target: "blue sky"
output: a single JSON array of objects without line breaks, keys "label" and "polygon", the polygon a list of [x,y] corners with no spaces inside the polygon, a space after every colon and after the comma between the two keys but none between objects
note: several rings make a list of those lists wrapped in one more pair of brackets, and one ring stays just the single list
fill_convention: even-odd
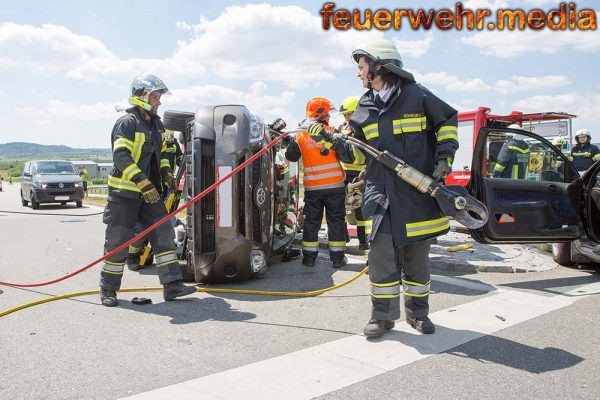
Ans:
[{"label": "blue sky", "polygon": [[[401,51],[406,69],[414,73],[420,82],[459,110],[488,106],[493,113],[559,111],[579,114],[573,129],[590,128],[595,142],[600,141],[600,81],[598,77],[600,32],[565,32],[539,31],[509,32],[418,30],[407,29],[369,32],[322,30],[319,12],[323,1],[253,3],[224,1],[62,1],[0,1],[3,11],[0,20],[0,69],[3,78],[0,87],[0,107],[3,111],[0,143],[22,141],[78,147],[110,147],[110,130],[118,115],[113,107],[127,97],[131,80],[138,74],[153,73],[163,79],[173,94],[164,100],[161,110],[172,109],[192,111],[205,104],[241,103],[268,121],[282,115],[290,127],[301,119],[307,99],[319,96],[330,98],[338,107],[344,97],[361,94],[363,90],[350,55],[352,49],[359,43],[372,38],[384,37],[395,41]],[[453,8],[455,1],[336,1],[338,8]],[[560,2],[544,0],[471,0],[462,2],[467,8],[496,7],[554,9]],[[577,1],[577,9],[594,8],[596,1]]]}]

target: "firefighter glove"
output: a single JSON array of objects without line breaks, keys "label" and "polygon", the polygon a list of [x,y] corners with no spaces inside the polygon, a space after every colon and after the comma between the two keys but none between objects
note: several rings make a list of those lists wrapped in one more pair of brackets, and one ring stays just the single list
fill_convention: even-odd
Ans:
[{"label": "firefighter glove", "polygon": [[172,173],[168,172],[170,173],[165,174],[163,178],[163,179],[166,184],[173,192],[177,191],[178,187],[177,181],[176,180],[172,174]]},{"label": "firefighter glove", "polygon": [[442,158],[438,160],[437,161],[432,176],[436,181],[442,181],[446,176],[452,172],[451,165],[448,159],[446,158]]},{"label": "firefighter glove", "polygon": [[147,178],[135,184],[140,190],[143,198],[146,203],[153,204],[159,201],[160,195],[158,191],[154,185]]},{"label": "firefighter glove", "polygon": [[324,130],[323,126],[319,123],[312,123],[308,128],[307,132],[312,136],[321,136],[324,131]]}]

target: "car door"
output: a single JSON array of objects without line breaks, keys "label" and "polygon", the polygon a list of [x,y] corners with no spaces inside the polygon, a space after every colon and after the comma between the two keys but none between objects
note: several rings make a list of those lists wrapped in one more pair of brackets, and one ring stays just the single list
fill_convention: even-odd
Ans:
[{"label": "car door", "polygon": [[598,241],[597,227],[600,223],[598,208],[588,195],[595,187],[600,195],[597,177],[599,167],[597,163],[582,179],[565,155],[547,140],[527,131],[504,128],[487,128],[480,129],[473,156],[472,174],[468,189],[471,194],[487,206],[489,215],[488,221],[484,227],[471,231],[473,238],[482,243],[545,243],[570,241],[580,238],[585,232],[593,240]]}]

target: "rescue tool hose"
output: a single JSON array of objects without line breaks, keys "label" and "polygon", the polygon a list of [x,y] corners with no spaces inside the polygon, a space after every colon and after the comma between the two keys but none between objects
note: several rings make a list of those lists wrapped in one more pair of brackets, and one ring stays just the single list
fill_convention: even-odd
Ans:
[{"label": "rescue tool hose", "polygon": [[220,184],[239,172],[275,145],[284,137],[288,135],[288,132],[279,133],[279,131],[277,136],[262,149],[250,157],[244,162],[235,168],[229,173],[210,186],[183,205],[165,216],[144,230],[140,233],[122,244],[113,250],[107,253],[83,267],[73,272],[61,277],[46,282],[26,284],[15,283],[0,281],[0,285],[19,287],[37,287],[50,285],[70,278],[90,268],[104,260],[119,252],[137,240],[145,236],[180,212],[198,201],[209,193],[217,188]]},{"label": "rescue tool hose", "polygon": [[[215,288],[196,288],[196,292],[219,293],[223,293],[249,295],[261,295],[287,297],[313,297],[331,291],[338,289],[351,283],[367,272],[368,267],[366,267],[353,277],[339,284],[327,288],[304,292],[293,292],[271,291]],[[59,300],[88,295],[99,294],[99,290],[92,290],[72,293],[50,297],[28,303],[0,312],[0,318],[15,312],[38,305]],[[146,288],[125,288],[118,290],[120,292],[160,291],[164,289],[161,287],[148,287]]]}]

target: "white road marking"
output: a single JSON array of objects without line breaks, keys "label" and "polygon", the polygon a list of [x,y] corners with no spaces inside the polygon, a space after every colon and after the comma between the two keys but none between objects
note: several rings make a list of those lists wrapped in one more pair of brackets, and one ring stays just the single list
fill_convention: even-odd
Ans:
[{"label": "white road marking", "polygon": [[380,339],[371,341],[361,336],[351,336],[266,360],[128,397],[129,400],[153,400],[175,398],[179,400],[220,399],[259,399],[263,400],[298,399],[311,399],[362,381],[479,338],[572,304],[577,298],[561,296],[550,297],[515,291],[504,291],[497,294],[434,313],[430,317],[436,324],[436,334],[422,336],[402,322],[393,330]]}]

